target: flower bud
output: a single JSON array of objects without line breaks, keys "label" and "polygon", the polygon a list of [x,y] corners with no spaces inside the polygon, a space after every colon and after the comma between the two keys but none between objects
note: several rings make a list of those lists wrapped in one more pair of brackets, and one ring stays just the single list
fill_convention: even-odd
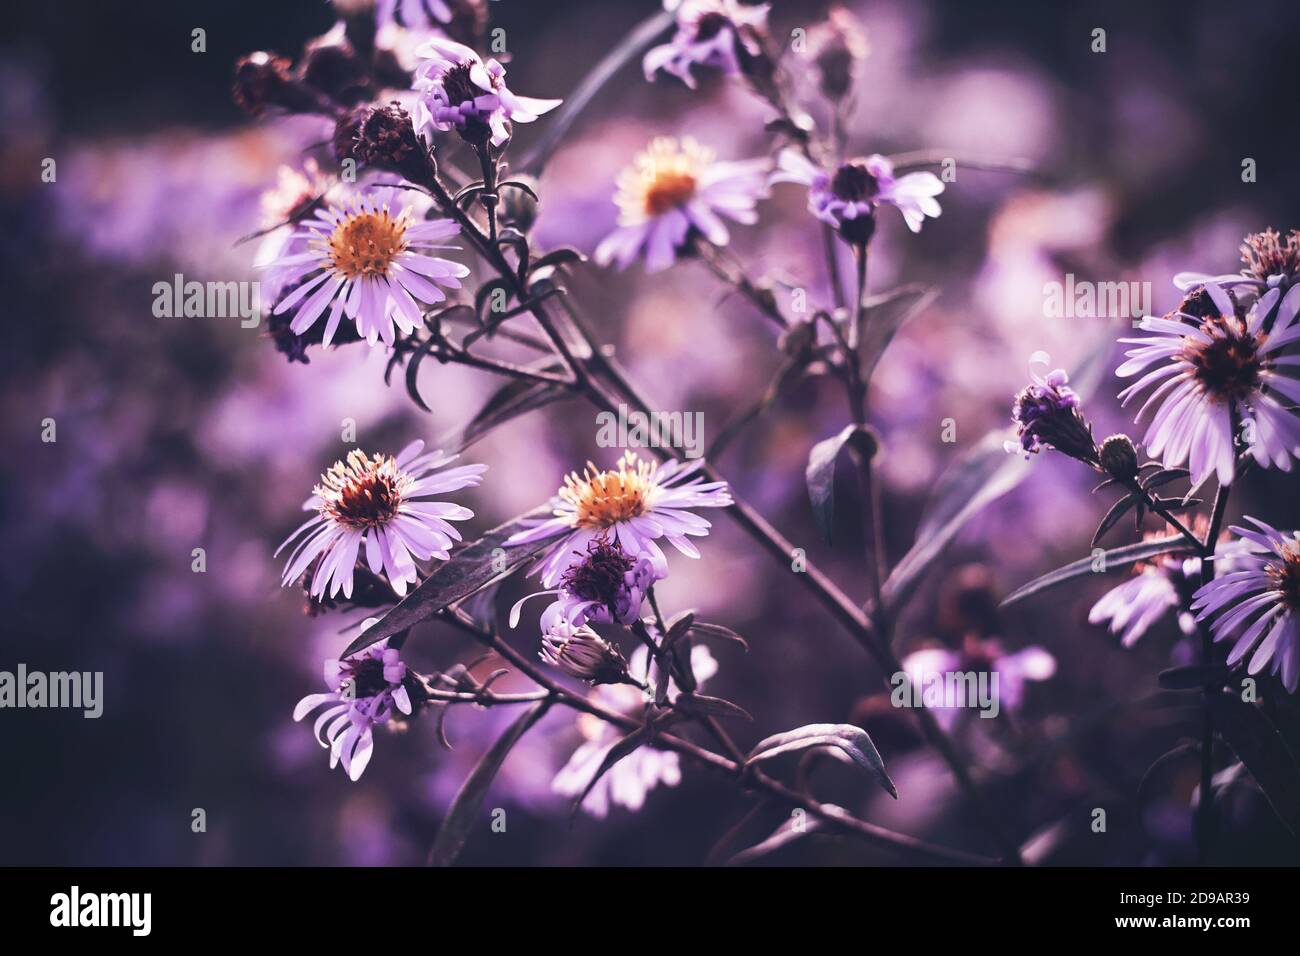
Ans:
[{"label": "flower bud", "polygon": [[836,6],[829,11],[827,19],[813,28],[810,34],[810,54],[818,73],[819,89],[827,99],[837,102],[845,97],[853,88],[860,65],[869,52],[866,36],[856,18],[844,7]]},{"label": "flower bud", "polygon": [[1021,450],[1033,454],[1046,446],[1095,467],[1099,465],[1099,453],[1089,425],[1081,414],[1079,398],[1067,385],[1068,375],[1058,368],[1042,380],[1028,386],[1017,395],[1013,404],[1013,419],[1018,427],[1019,444],[1007,442],[1007,451]]},{"label": "flower bud", "polygon": [[1100,449],[1100,460],[1102,468],[1112,477],[1122,482],[1128,483],[1136,479],[1138,472],[1138,461],[1137,450],[1130,438],[1124,434],[1116,434],[1105,438]]},{"label": "flower bud", "polygon": [[540,656],[543,661],[576,678],[595,684],[630,683],[625,659],[619,650],[586,626],[574,628],[560,622],[543,636]]}]

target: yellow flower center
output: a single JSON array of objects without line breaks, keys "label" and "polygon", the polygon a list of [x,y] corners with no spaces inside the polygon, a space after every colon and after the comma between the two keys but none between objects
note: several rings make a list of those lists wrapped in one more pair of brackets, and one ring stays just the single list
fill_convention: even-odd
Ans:
[{"label": "yellow flower center", "polygon": [[368,211],[351,214],[339,222],[327,242],[334,270],[349,279],[389,275],[393,262],[406,248],[405,236],[407,225],[407,216],[405,212],[397,218],[393,218],[386,207],[379,211]]},{"label": "yellow flower center", "polygon": [[559,491],[559,497],[575,505],[575,527],[587,529],[603,529],[625,520],[639,516],[647,510],[649,496],[654,486],[650,478],[653,468],[650,462],[639,461],[635,453],[628,451],[619,461],[616,469],[599,472],[591,462],[581,476],[576,471],[565,478],[565,485]]},{"label": "yellow flower center", "polygon": [[372,528],[386,523],[395,517],[413,480],[411,476],[399,469],[394,458],[382,455],[368,456],[359,449],[349,453],[345,461],[337,462],[323,474],[321,482],[312,490],[321,500],[320,511],[322,515],[351,528]]},{"label": "yellow flower center", "polygon": [[703,147],[689,137],[679,141],[670,137],[658,137],[652,141],[647,149],[636,157],[632,165],[620,175],[615,200],[622,211],[620,218],[625,224],[661,215],[688,202],[695,196],[700,178],[715,157],[713,151]]}]

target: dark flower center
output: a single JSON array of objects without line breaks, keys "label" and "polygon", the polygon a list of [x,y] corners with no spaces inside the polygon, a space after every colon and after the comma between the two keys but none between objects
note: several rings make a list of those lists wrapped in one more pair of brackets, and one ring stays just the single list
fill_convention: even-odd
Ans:
[{"label": "dark flower center", "polygon": [[384,665],[381,659],[368,658],[353,666],[351,674],[354,698],[358,700],[377,696],[387,690],[389,685],[384,676]]},{"label": "dark flower center", "polygon": [[455,105],[474,100],[486,92],[471,80],[470,76],[471,66],[467,64],[462,64],[453,68],[443,75],[441,82],[444,91],[450,104]]},{"label": "dark flower center", "polygon": [[723,13],[711,12],[699,17],[696,24],[695,37],[696,41],[704,41],[714,38],[725,29],[731,26],[731,20]]},{"label": "dark flower center", "polygon": [[585,560],[567,569],[561,580],[563,588],[584,600],[595,601],[613,607],[624,584],[624,577],[635,565],[633,559],[626,555],[618,544],[601,537],[589,543]]},{"label": "dark flower center", "polygon": [[855,163],[847,163],[840,166],[833,175],[830,186],[832,192],[837,198],[847,201],[860,201],[873,199],[879,190],[879,184],[875,176],[863,165]]},{"label": "dark flower center", "polygon": [[1216,316],[1203,322],[1201,328],[1211,336],[1209,344],[1190,337],[1183,348],[1183,358],[1194,367],[1194,376],[1208,392],[1223,398],[1241,400],[1257,392],[1261,384],[1261,361],[1258,354],[1258,340],[1247,332],[1243,321],[1235,317]]},{"label": "dark flower center", "polygon": [[1300,543],[1290,542],[1281,548],[1282,560],[1281,565],[1268,565],[1267,573],[1274,579],[1274,585],[1283,603],[1292,611],[1300,611]]}]

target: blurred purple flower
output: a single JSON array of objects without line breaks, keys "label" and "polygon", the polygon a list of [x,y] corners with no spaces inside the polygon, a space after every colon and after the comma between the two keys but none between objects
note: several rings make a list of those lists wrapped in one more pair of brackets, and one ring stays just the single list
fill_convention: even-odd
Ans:
[{"label": "blurred purple flower", "polygon": [[[641,808],[649,791],[658,785],[676,786],[682,777],[677,753],[643,746],[619,761],[598,780],[582,803],[582,810],[598,818],[604,818],[613,804],[635,811]],[[585,739],[554,779],[553,791],[568,797],[578,797],[599,769],[606,755],[624,734],[618,728],[590,714],[580,714],[576,723]],[[653,696],[659,674],[648,675],[648,650],[642,645],[632,654],[628,672],[636,680],[647,685],[647,691],[627,684],[601,685],[592,691],[591,700],[627,716],[639,716]],[[717,663],[707,648],[697,645],[692,648],[691,667],[699,686],[717,673]],[[668,698],[675,701],[678,691],[670,679]]]},{"label": "blurred purple flower", "polygon": [[896,178],[890,159],[878,154],[842,163],[833,170],[821,169],[800,152],[788,147],[779,155],[779,170],[771,176],[771,183],[790,182],[808,186],[809,209],[817,218],[836,228],[848,242],[865,243],[874,231],[874,211],[881,204],[893,205],[900,210],[909,229],[918,233],[926,217],[939,217],[942,209],[934,197],[944,192],[944,183],[931,172],[912,172]]},{"label": "blurred purple flower", "polygon": [[686,509],[728,506],[733,502],[725,481],[705,482],[698,473],[703,461],[654,463],[639,460],[635,452],[626,451],[613,470],[599,471],[590,462],[584,474],[571,473],[553,501],[554,516],[527,530],[514,534],[504,543],[508,547],[559,539],[543,558],[538,568],[544,586],[553,587],[561,580],[575,553],[582,554],[595,538],[604,538],[619,545],[629,555],[647,555],[662,563],[665,559],[655,540],[662,537],[687,556],[696,558],[700,555],[687,536],[706,536],[711,523]]},{"label": "blurred purple flower", "polygon": [[[982,639],[971,636],[965,640],[961,649],[939,648],[925,648],[908,654],[900,663],[913,687],[924,687],[935,675],[968,672],[998,674],[997,699],[999,711],[1016,712],[1024,702],[1026,683],[1049,680],[1056,673],[1056,658],[1044,648],[1032,646],[1007,654],[997,639]],[[945,729],[951,728],[967,701],[945,701],[942,705],[927,705]]]},{"label": "blurred purple flower", "polygon": [[639,253],[644,255],[647,272],[657,272],[673,264],[677,252],[687,245],[692,233],[698,233],[715,246],[727,245],[730,235],[720,216],[748,225],[757,221],[756,202],[768,193],[765,179],[770,163],[765,159],[716,163],[714,151],[689,138],[657,137],[618,177],[614,202],[620,207],[619,226],[596,247],[595,258],[603,266],[615,261],[620,269],[626,268]]},{"label": "blurred purple flower", "polygon": [[671,73],[692,89],[697,85],[691,71],[696,66],[719,69],[728,77],[742,72],[744,61],[762,55],[761,39],[767,32],[768,4],[750,5],[731,0],[665,0],[664,7],[675,14],[676,30],[670,42],[651,48],[643,57],[643,70],[648,81],[660,70]]},{"label": "blurred purple flower", "polygon": [[[328,705],[315,720],[314,733],[321,745],[330,749],[330,769],[341,763],[352,781],[357,781],[373,755],[373,728],[388,721],[395,710],[407,715],[412,714],[412,704],[406,684],[409,669],[399,660],[399,652],[383,640],[348,658],[327,660],[324,665],[324,677],[330,692],[306,695],[295,707],[293,718],[299,722],[310,712],[323,704]],[[365,620],[362,630],[378,622],[378,618]]]},{"label": "blurred purple flower", "polygon": [[429,140],[433,139],[432,132],[456,129],[474,141],[490,139],[493,145],[500,146],[510,138],[509,122],[529,123],[560,104],[561,99],[541,99],[515,95],[505,84],[506,69],[495,59],[484,61],[469,47],[448,39],[431,38],[417,52],[423,61],[416,71],[413,87],[421,96],[417,109],[416,129],[429,131]]},{"label": "blurred purple flower", "polygon": [[[1227,640],[1238,634],[1227,659],[1228,666],[1235,666],[1254,649],[1248,665],[1248,672],[1255,675],[1271,661],[1273,674],[1279,674],[1288,692],[1295,693],[1300,681],[1300,531],[1286,534],[1253,517],[1245,516],[1256,528],[1233,526],[1231,530],[1249,543],[1248,551],[1239,558],[1239,569],[1215,578],[1196,592],[1193,606],[1200,621],[1217,616],[1211,627],[1216,640]],[[1253,623],[1240,631],[1254,617]]]},{"label": "blurred purple flower", "polygon": [[413,559],[448,559],[453,540],[461,540],[461,535],[449,522],[470,519],[474,513],[456,503],[417,500],[479,484],[487,465],[468,465],[433,473],[458,457],[437,451],[420,456],[424,443],[417,439],[393,457],[353,451],[326,472],[303,508],[318,512],[288,537],[275,555],[296,539],[300,541],[289,557],[281,583],[285,586],[295,582],[319,556],[319,562],[311,579],[310,593],[313,598],[352,594],[354,568],[364,540],[367,564],[374,574],[385,573],[396,594],[405,596],[407,583],[419,580]]},{"label": "blurred purple flower", "polygon": [[[1124,338],[1119,341],[1137,346],[1126,353],[1128,359],[1115,371],[1119,377],[1132,377],[1157,362],[1162,363],[1119,393],[1124,404],[1153,384],[1160,382],[1136,416],[1138,420],[1151,408],[1159,406],[1143,439],[1152,455],[1162,455],[1166,467],[1176,467],[1188,460],[1194,486],[1216,472],[1220,484],[1230,484],[1235,476],[1235,432],[1239,422],[1254,422],[1247,434],[1247,447],[1261,467],[1275,466],[1290,471],[1292,456],[1300,456],[1300,419],[1286,406],[1300,401],[1300,381],[1281,375],[1277,366],[1300,364],[1300,356],[1278,356],[1279,350],[1300,341],[1300,324],[1294,323],[1300,302],[1300,287],[1293,288],[1283,299],[1276,288],[1265,293],[1243,319],[1226,290],[1212,283],[1192,294],[1170,318],[1144,317],[1140,328],[1156,334],[1147,338]],[[1276,307],[1271,326],[1265,325]]]}]

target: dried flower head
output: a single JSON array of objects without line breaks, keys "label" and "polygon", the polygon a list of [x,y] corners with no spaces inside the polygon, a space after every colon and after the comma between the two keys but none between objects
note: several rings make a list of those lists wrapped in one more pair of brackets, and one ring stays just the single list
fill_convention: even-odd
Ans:
[{"label": "dried flower head", "polygon": [[1017,426],[1018,442],[1006,442],[1008,452],[1038,453],[1042,447],[1048,447],[1093,466],[1100,464],[1099,452],[1089,426],[1081,414],[1079,397],[1068,386],[1068,376],[1064,370],[1057,369],[1022,389],[1013,402],[1012,417]]}]

